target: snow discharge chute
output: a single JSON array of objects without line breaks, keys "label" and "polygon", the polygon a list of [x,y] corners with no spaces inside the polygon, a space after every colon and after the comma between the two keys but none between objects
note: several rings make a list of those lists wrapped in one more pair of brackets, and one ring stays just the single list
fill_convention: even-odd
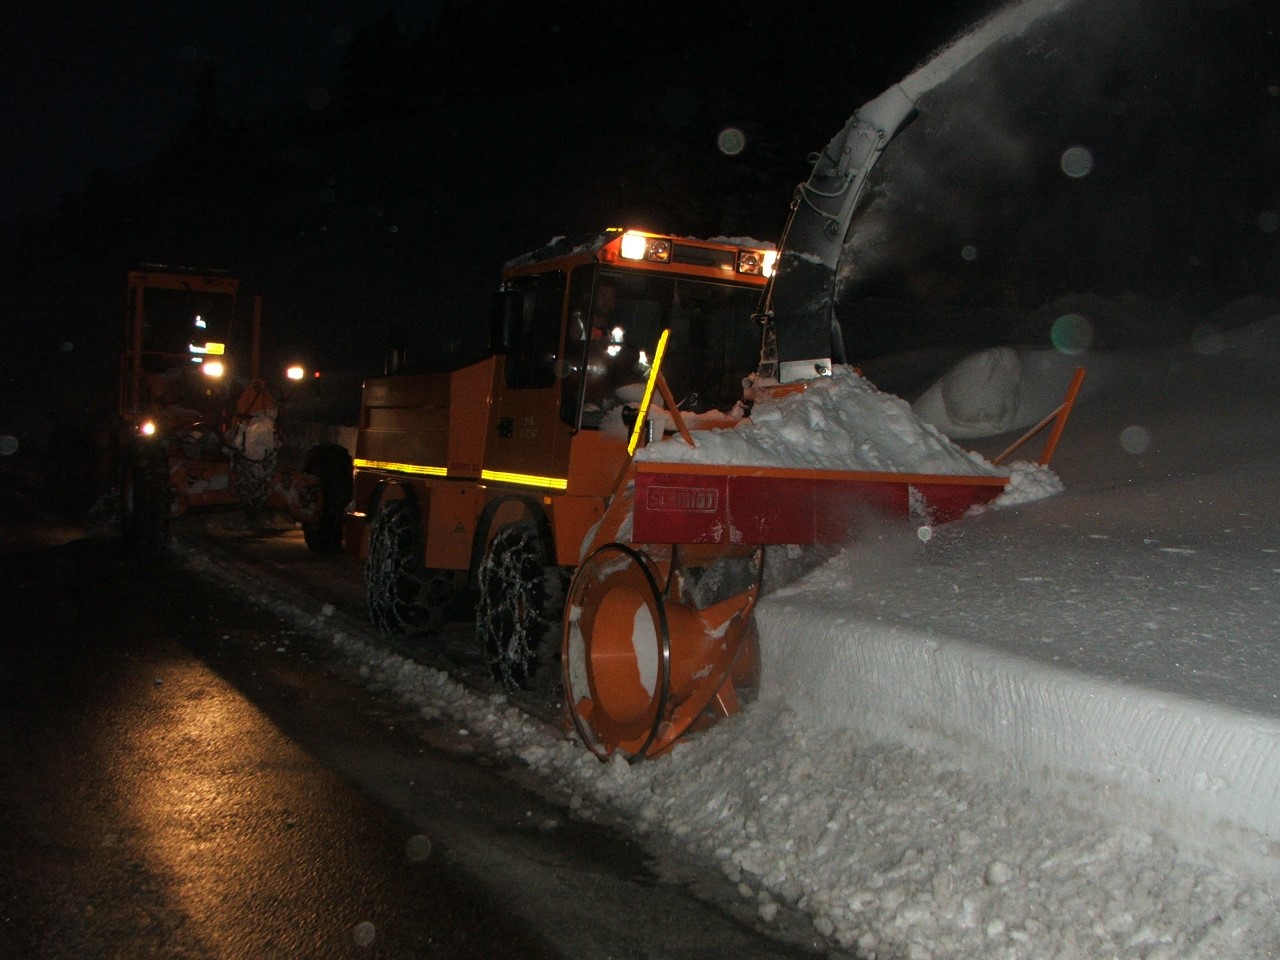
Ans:
[{"label": "snow discharge chute", "polygon": [[864,192],[870,172],[893,137],[910,122],[920,96],[943,83],[970,62],[1000,42],[1019,36],[1037,22],[1069,6],[1073,0],[1027,0],[1005,7],[958,38],[907,77],[855,111],[838,134],[818,153],[811,176],[797,188],[789,219],[781,239],[776,271],[763,295],[759,314],[765,326],[758,377],[787,383],[808,380],[829,373],[833,362],[845,362],[834,309],[836,278],[841,253],[853,214]]}]

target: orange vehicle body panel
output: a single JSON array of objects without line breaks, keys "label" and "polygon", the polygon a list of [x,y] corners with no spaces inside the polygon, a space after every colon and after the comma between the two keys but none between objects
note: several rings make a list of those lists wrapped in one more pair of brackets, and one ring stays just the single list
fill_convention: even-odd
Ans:
[{"label": "orange vehicle body panel", "polygon": [[494,357],[450,374],[450,405],[453,412],[447,447],[446,464],[450,478],[478,478],[484,462],[487,432],[480,427],[487,422],[496,362]]},{"label": "orange vehicle body panel", "polygon": [[483,504],[481,493],[475,485],[441,480],[430,481],[429,521],[426,525],[425,563],[428,568],[461,570],[467,568],[472,547],[472,532]]},{"label": "orange vehicle body panel", "polygon": [[570,451],[568,469],[568,492],[575,495],[602,498],[612,494],[620,465],[626,460],[626,438],[601,431],[583,431],[575,437]]},{"label": "orange vehicle body panel", "polygon": [[483,467],[488,471],[566,480],[572,428],[559,419],[560,395],[558,384],[555,389],[513,390],[506,388],[502,376],[504,365],[500,360],[495,370],[494,397],[489,413],[487,436],[501,438],[487,445]]},{"label": "orange vehicle body panel", "polygon": [[563,566],[575,566],[579,561],[583,543],[592,527],[598,522],[605,512],[605,503],[603,498],[595,496],[566,496],[553,499],[550,511],[556,552],[556,564]]},{"label": "orange vehicle body panel", "polygon": [[443,469],[446,463],[449,428],[449,379],[447,375],[426,374],[391,378],[377,378],[366,381],[357,441],[356,457],[362,460],[390,462]]}]

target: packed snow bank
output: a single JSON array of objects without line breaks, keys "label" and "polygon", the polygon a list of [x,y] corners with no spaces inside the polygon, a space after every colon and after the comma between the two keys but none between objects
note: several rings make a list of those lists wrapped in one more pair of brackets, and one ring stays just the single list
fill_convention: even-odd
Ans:
[{"label": "packed snow bank", "polygon": [[[1055,462],[1068,481],[1067,495],[1026,508],[972,517],[922,545],[907,531],[884,528],[758,606],[767,690],[808,715],[814,726],[926,749],[1021,786],[1067,788],[1122,822],[1167,830],[1187,850],[1205,851],[1275,876],[1280,869],[1280,716],[1277,581],[1280,529],[1268,511],[1280,478],[1276,367],[1280,362],[1280,319],[1202,332],[1182,348],[1085,356],[1096,393],[1078,405]],[[1045,403],[1024,418],[1036,421],[1061,399],[1042,382],[1064,382],[1081,356],[992,350],[960,364],[944,379],[974,416],[945,415],[948,431],[960,423],[977,434],[1008,429],[1016,405]]]},{"label": "packed snow bank", "polygon": [[231,580],[252,600],[324,638],[356,665],[368,686],[394,695],[430,720],[453,725],[458,736],[529,767],[583,817],[616,820],[653,841],[659,866],[674,854],[687,878],[690,864],[719,869],[766,926],[788,908],[802,911],[831,943],[869,957],[969,958],[974,957],[1145,960],[1191,956],[1253,960],[1280,938],[1272,891],[1221,866],[1189,862],[1177,844],[1158,830],[1122,827],[1066,802],[961,768],[956,756],[894,745],[850,729],[825,728],[809,712],[767,695],[735,718],[681,743],[667,756],[634,766],[618,761],[602,765],[576,741],[526,715],[500,695],[483,696],[434,669],[382,648],[362,625],[324,605],[317,612],[260,593],[262,580],[190,554],[187,561],[207,574]]},{"label": "packed snow bank", "polygon": [[[918,748],[947,758],[947,763],[1013,787],[1064,793],[1124,824],[1168,832],[1189,852],[1233,859],[1267,875],[1280,873],[1275,851],[1259,846],[1259,838],[1280,836],[1280,721],[1008,654],[962,634],[951,637],[931,623],[894,622],[895,616],[868,616],[864,605],[833,600],[840,585],[866,591],[864,563],[845,556],[805,583],[761,602],[756,617],[763,637],[803,637],[803,642],[763,643],[763,695],[780,698],[821,729],[856,731],[857,737]],[[1066,638],[1044,637],[1040,643],[1070,642]]]}]

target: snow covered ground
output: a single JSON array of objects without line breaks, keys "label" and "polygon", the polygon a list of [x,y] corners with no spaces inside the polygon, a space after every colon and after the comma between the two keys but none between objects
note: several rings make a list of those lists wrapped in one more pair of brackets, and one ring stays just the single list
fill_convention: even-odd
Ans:
[{"label": "snow covered ground", "polygon": [[910,524],[885,524],[758,605],[764,664],[761,698],[742,713],[652,762],[599,764],[582,746],[496,697],[479,697],[440,673],[385,651],[367,631],[334,621],[331,611],[293,611],[357,662],[372,684],[391,689],[430,716],[446,718],[543,775],[579,814],[617,817],[722,869],[769,923],[784,903],[806,912],[834,945],[875,958],[1254,958],[1280,955],[1280,702],[1278,698],[1280,527],[1270,510],[1279,479],[1280,313],[1233,329],[1202,328],[1189,346],[1103,354],[1000,351],[962,363],[916,402],[915,411],[991,455],[1057,403],[1076,364],[1089,366],[1091,378],[1052,465],[1063,492],[988,509],[924,537]]}]

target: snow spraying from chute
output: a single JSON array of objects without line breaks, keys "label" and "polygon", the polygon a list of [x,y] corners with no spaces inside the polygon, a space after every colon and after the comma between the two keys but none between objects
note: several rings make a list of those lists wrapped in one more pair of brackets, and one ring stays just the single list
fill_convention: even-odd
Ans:
[{"label": "snow spraying from chute", "polygon": [[1076,0],[1026,0],[1003,8],[945,46],[898,84],[907,97],[913,101],[948,80],[969,63],[997,43],[1021,35],[1044,18],[1060,12],[1073,4]]}]

